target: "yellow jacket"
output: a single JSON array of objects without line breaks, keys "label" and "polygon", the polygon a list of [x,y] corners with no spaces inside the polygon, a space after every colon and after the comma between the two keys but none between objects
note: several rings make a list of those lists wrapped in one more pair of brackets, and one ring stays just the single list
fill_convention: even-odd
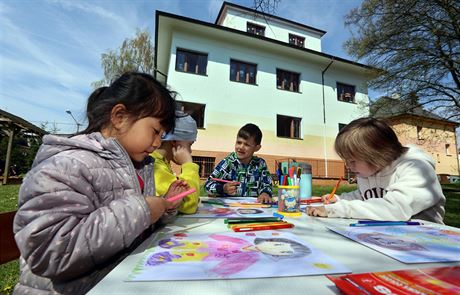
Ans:
[{"label": "yellow jacket", "polygon": [[[181,166],[181,174],[179,175],[179,179],[185,180],[190,187],[196,189],[196,192],[186,196],[183,200],[182,204],[179,208],[179,212],[186,214],[192,214],[196,212],[198,206],[200,189],[199,166],[193,162],[191,163],[186,163]],[[159,152],[154,152],[150,155],[155,159],[154,166],[154,174],[156,194],[157,196],[164,195],[167,191],[172,183],[177,179],[169,163],[165,161],[164,157]]]}]

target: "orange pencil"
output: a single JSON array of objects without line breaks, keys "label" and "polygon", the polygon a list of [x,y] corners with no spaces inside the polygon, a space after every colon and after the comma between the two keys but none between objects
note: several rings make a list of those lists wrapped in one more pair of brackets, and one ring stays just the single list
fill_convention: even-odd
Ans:
[{"label": "orange pencil", "polygon": [[340,177],[334,188],[330,194],[327,198],[326,201],[329,202],[331,201],[335,194],[342,180],[343,180],[342,177]]}]

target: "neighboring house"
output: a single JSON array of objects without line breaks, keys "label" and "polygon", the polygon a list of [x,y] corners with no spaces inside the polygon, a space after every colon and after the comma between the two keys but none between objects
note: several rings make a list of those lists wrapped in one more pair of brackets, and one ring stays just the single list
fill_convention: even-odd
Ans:
[{"label": "neighboring house", "polygon": [[333,143],[340,127],[354,119],[368,114],[368,97],[365,83],[371,76],[368,66],[321,52],[321,38],[326,32],[315,28],[233,4],[224,2],[214,24],[164,12],[156,11],[155,56],[156,77],[169,85],[181,95],[178,99],[179,107],[193,116],[197,121],[199,130],[197,142],[193,146],[194,161],[202,165],[201,176],[206,177],[220,160],[233,150],[237,132],[246,123],[256,123],[263,131],[262,148],[257,154],[266,160],[271,172],[275,172],[275,160],[294,159],[311,163],[314,177],[336,177],[344,175],[344,165],[333,149]]},{"label": "neighboring house", "polygon": [[414,144],[419,146],[431,155],[436,162],[436,174],[441,175],[445,174],[452,175],[460,175],[457,148],[457,138],[455,130],[458,125],[456,122],[449,121],[423,109],[417,102],[416,96],[411,104],[405,103],[397,98],[382,97],[371,106],[371,114],[375,117],[385,118],[395,131],[403,145]]}]

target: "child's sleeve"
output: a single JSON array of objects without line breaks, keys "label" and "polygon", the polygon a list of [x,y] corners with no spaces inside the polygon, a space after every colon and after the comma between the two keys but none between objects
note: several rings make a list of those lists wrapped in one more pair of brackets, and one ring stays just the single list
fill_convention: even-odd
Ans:
[{"label": "child's sleeve", "polygon": [[226,160],[224,159],[219,162],[219,163],[214,169],[210,176],[208,178],[205,184],[205,188],[208,193],[214,195],[224,195],[223,186],[225,184],[212,180],[212,178],[225,179],[226,179],[227,174],[228,176],[229,174],[228,170],[229,166]]},{"label": "child's sleeve", "polygon": [[272,194],[272,180],[271,175],[267,167],[265,160],[261,159],[261,165],[260,169],[261,169],[260,174],[261,176],[259,189],[258,193],[259,197],[262,193],[267,193],[271,198]]},{"label": "child's sleeve", "polygon": [[359,189],[349,192],[345,193],[343,193],[339,196],[338,197],[339,200],[362,200],[361,193]]},{"label": "child's sleeve", "polygon": [[166,194],[170,186],[173,182],[177,180],[177,179],[175,175],[171,173],[170,168],[163,162],[159,160],[155,160],[154,165],[155,192],[156,196],[162,196]]},{"label": "child's sleeve", "polygon": [[361,218],[377,220],[386,220],[407,221],[413,216],[435,205],[444,197],[434,170],[427,162],[420,160],[411,160],[401,164],[397,169],[392,177],[395,179],[386,189],[387,191],[383,198],[372,198],[364,201],[358,200],[342,200],[336,203],[325,206],[328,216],[333,217]]},{"label": "child's sleeve", "polygon": [[197,191],[185,197],[183,202],[178,211],[185,214],[192,214],[196,212],[198,206],[199,200],[200,189],[199,166],[195,163],[192,162],[188,163],[184,163],[181,168],[182,170],[178,178],[185,180],[191,188],[195,188]]},{"label": "child's sleeve", "polygon": [[[20,190],[19,207],[14,224],[15,239],[22,255],[33,273],[56,280],[66,280],[73,279],[96,269],[117,255],[122,250],[128,248],[133,241],[146,229],[151,225],[150,210],[142,195],[133,190],[124,191],[125,197],[114,200],[104,206],[96,206],[97,197],[92,184],[98,181],[101,174],[94,173],[76,159],[63,159],[63,157],[55,157],[39,169],[31,172],[26,176]],[[114,185],[108,182],[105,187]],[[107,194],[111,193],[108,188]]]}]

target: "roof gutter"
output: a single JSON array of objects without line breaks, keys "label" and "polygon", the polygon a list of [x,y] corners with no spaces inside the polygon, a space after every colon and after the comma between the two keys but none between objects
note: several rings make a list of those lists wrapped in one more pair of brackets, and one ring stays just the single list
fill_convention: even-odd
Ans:
[{"label": "roof gutter", "polygon": [[326,144],[326,111],[325,100],[324,79],[324,75],[334,61],[334,58],[331,58],[331,61],[321,73],[322,88],[322,92],[323,112],[323,149],[325,164],[325,177],[328,177],[328,158]]}]

